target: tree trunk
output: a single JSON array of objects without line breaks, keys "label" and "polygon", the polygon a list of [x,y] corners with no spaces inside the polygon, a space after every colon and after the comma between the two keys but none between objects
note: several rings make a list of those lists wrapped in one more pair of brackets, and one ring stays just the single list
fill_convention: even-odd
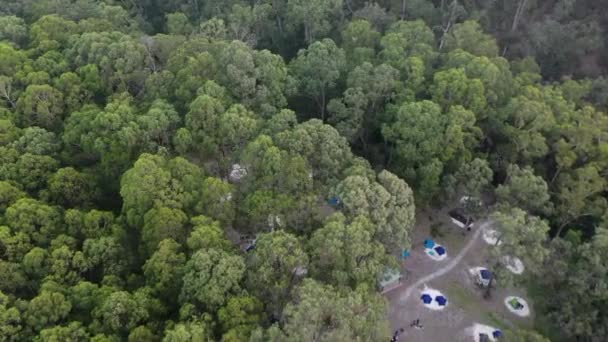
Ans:
[{"label": "tree trunk", "polygon": [[549,186],[552,186],[555,181],[561,172],[562,167],[560,166],[559,166],[556,171],[551,180],[549,183]]},{"label": "tree trunk", "polygon": [[361,133],[359,136],[359,139],[362,145],[363,150],[363,154],[366,156],[367,156],[368,148],[367,142],[365,137],[365,133]]},{"label": "tree trunk", "polygon": [[526,6],[528,0],[520,0],[514,17],[511,29],[511,33],[518,29],[517,28],[522,16]]},{"label": "tree trunk", "polygon": [[484,298],[486,299],[490,299],[491,297],[491,290],[494,280],[494,274],[492,274],[490,278],[489,282],[484,293]]},{"label": "tree trunk", "polygon": [[347,0],[345,1],[346,9],[350,12],[351,16],[354,12],[352,8],[352,5],[350,0]]},{"label": "tree trunk", "polygon": [[555,237],[559,237],[561,234],[563,230],[571,221],[569,220],[563,223],[559,226],[557,231]]},{"label": "tree trunk", "polygon": [[402,0],[401,16],[401,20],[405,20],[405,12],[406,0]]},{"label": "tree trunk", "polygon": [[282,22],[281,17],[277,15],[276,20],[277,21],[277,25],[280,35],[283,36],[284,34],[283,26]]},{"label": "tree trunk", "polygon": [[312,36],[309,24],[305,22],[304,27],[305,40],[308,45],[311,44],[313,39]]},{"label": "tree trunk", "polygon": [[200,9],[199,5],[198,0],[192,0],[192,4],[194,11],[197,17],[200,13]]},{"label": "tree trunk", "polygon": [[322,121],[325,122],[325,100],[326,102],[325,88],[322,88],[321,93],[321,101],[319,105],[320,105],[320,112]]},{"label": "tree trunk", "polygon": [[[443,46],[444,46],[446,37],[449,32],[451,29],[454,19],[455,21],[456,8],[457,0],[454,0],[450,6],[451,6],[451,10],[448,21],[443,29],[443,33],[440,42],[439,46],[439,50],[442,50]],[[442,1],[442,5],[443,7],[443,3]]]},{"label": "tree trunk", "polygon": [[385,160],[385,164],[384,167],[388,169],[390,166],[392,162],[392,151],[390,147],[389,145],[388,147],[388,142],[385,137],[384,140],[383,138],[384,142]]}]

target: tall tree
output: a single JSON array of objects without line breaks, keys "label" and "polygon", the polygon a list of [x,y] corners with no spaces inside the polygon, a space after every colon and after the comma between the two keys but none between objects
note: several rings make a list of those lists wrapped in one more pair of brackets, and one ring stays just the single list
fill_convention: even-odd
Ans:
[{"label": "tall tree", "polygon": [[377,176],[377,181],[361,175],[353,175],[346,178],[336,186],[335,193],[343,204],[345,214],[350,220],[360,215],[368,217],[375,226],[374,238],[383,243],[387,251],[391,253],[398,253],[402,250],[410,247],[411,239],[410,235],[414,222],[415,209],[413,193],[407,183],[388,171],[382,171]]},{"label": "tall tree", "polygon": [[502,212],[495,212],[490,217],[497,233],[496,242],[490,251],[490,262],[489,267],[493,275],[487,288],[486,295],[489,296],[494,280],[504,287],[508,286],[514,282],[514,276],[512,272],[506,268],[508,262],[512,262],[513,258],[519,258],[524,265],[529,275],[533,274],[542,268],[543,261],[548,257],[548,251],[544,244],[548,237],[549,226],[546,222],[537,217],[531,216],[524,211],[518,208],[511,208]]},{"label": "tall tree", "polygon": [[312,119],[296,126],[291,130],[285,131],[277,135],[277,145],[296,155],[305,158],[312,169],[312,178],[316,184],[325,185],[331,185],[341,178],[341,174],[346,167],[350,166],[353,156],[347,141],[338,131],[331,126],[317,119]]},{"label": "tall tree", "polygon": [[556,235],[560,235],[563,229],[577,220],[583,217],[599,217],[608,207],[608,203],[605,197],[600,195],[607,186],[606,179],[601,176],[595,165],[589,165],[575,169],[568,173],[564,173],[560,175],[557,181],[558,191],[556,195],[556,213],[559,224]]},{"label": "tall tree", "polygon": [[381,297],[364,286],[352,292],[342,293],[330,286],[318,283],[313,280],[307,279],[296,291],[293,303],[289,304],[285,310],[285,324],[283,328],[284,340],[313,340],[324,341],[347,340],[387,340],[390,334],[386,318],[386,301]]},{"label": "tall tree", "polygon": [[445,38],[445,49],[452,50],[459,48],[478,56],[494,57],[498,55],[498,47],[495,39],[488,34],[484,33],[478,22],[471,20],[469,20],[462,23],[456,24],[449,32]]},{"label": "tall tree", "polygon": [[297,0],[287,0],[287,15],[288,23],[296,32],[303,28],[304,40],[307,44],[311,44],[316,39],[321,38],[327,34],[332,27],[331,18],[337,14],[342,6],[342,0],[333,0],[327,1],[315,0],[311,1]]},{"label": "tall tree", "polygon": [[127,222],[134,226],[141,226],[146,213],[155,206],[165,207],[189,211],[199,197],[199,187],[202,180],[202,170],[196,166],[179,157],[169,160],[157,155],[142,154],[132,167],[122,175],[120,192],[123,199],[123,211],[126,215]]},{"label": "tall tree", "polygon": [[332,114],[329,121],[335,124],[339,132],[353,142],[358,139],[365,148],[372,133],[379,128],[384,107],[392,98],[396,89],[400,87],[399,78],[399,72],[391,66],[384,64],[374,67],[370,62],[366,62],[353,69],[348,75],[347,84],[349,88],[345,91],[343,100],[333,99],[328,103],[328,111]]},{"label": "tall tree", "polygon": [[143,271],[147,284],[153,288],[159,296],[169,303],[174,303],[176,299],[175,295],[181,287],[184,265],[186,261],[186,257],[184,253],[180,251],[180,245],[171,239],[167,239],[160,242],[156,250],[143,266]]},{"label": "tall tree", "polygon": [[277,230],[270,233],[260,235],[256,241],[256,246],[248,260],[248,268],[247,279],[253,292],[259,298],[265,302],[267,311],[275,317],[280,318],[285,305],[289,300],[291,292],[302,276],[301,272],[308,269],[308,257],[301,246],[297,237],[282,230]]},{"label": "tall tree", "polygon": [[63,96],[58,90],[48,85],[29,85],[19,99],[16,104],[18,111],[22,113],[20,117],[20,122],[22,126],[38,126],[50,129],[55,130],[61,125],[64,109]]},{"label": "tall tree", "polygon": [[157,248],[160,241],[167,239],[172,239],[183,244],[186,240],[188,234],[186,226],[188,218],[184,212],[178,209],[163,207],[156,207],[149,210],[144,216],[144,222],[141,235],[144,250],[149,254]]},{"label": "tall tree", "polygon": [[323,228],[316,231],[309,242],[309,246],[311,258],[311,274],[317,278],[336,286],[349,286],[355,288],[364,282],[372,288],[384,271],[388,260],[383,245],[374,239],[376,228],[366,216],[358,216],[351,222],[345,222],[346,218],[341,214],[336,214],[328,218]]},{"label": "tall tree", "polygon": [[547,215],[551,213],[552,209],[552,204],[550,200],[548,185],[541,177],[535,175],[532,169],[528,167],[522,169],[515,165],[510,165],[507,169],[507,179],[505,184],[499,185],[496,189],[497,201],[526,210],[531,214],[536,215],[542,214]]},{"label": "tall tree", "polygon": [[403,104],[396,113],[394,121],[384,126],[382,132],[384,137],[390,144],[390,153],[394,163],[389,164],[400,169],[399,174],[409,182],[415,185],[418,197],[422,202],[428,202],[438,193],[441,176],[446,172],[457,169],[462,163],[467,162],[471,159],[471,150],[476,146],[482,132],[475,124],[475,115],[471,112],[460,106],[451,107],[445,115],[437,103],[426,101]]},{"label": "tall tree", "polygon": [[573,243],[557,238],[551,242],[551,254],[537,278],[538,283],[546,293],[553,293],[553,296],[543,296],[539,298],[539,309],[546,315],[560,335],[568,339],[605,339],[608,335],[607,325],[608,317],[603,307],[608,297],[608,290],[606,274],[608,267],[606,254],[608,253],[608,234],[606,229],[602,227],[597,230],[593,240],[579,244]]},{"label": "tall tree", "polygon": [[474,198],[480,198],[483,191],[488,189],[491,184],[493,177],[493,172],[487,160],[478,158],[476,158],[467,163],[463,163],[457,171],[452,174],[447,175],[444,180],[446,191],[452,199],[460,195],[468,196]]},{"label": "tall tree", "polygon": [[321,120],[325,121],[325,115],[326,105],[346,65],[345,55],[344,51],[340,48],[331,39],[327,38],[322,40],[314,42],[307,49],[299,50],[297,57],[290,63],[290,69],[296,80],[301,95],[310,98],[315,101]]},{"label": "tall tree", "polygon": [[191,303],[203,310],[213,312],[225,304],[230,296],[239,293],[241,289],[241,283],[245,270],[245,264],[241,257],[237,255],[231,255],[223,251],[214,249],[200,250],[194,253],[185,265],[184,269],[183,286],[181,290],[180,299],[181,303]]}]

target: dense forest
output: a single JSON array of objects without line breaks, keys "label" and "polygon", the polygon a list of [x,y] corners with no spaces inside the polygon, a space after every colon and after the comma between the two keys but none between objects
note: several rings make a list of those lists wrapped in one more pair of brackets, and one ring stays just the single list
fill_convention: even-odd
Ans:
[{"label": "dense forest", "polygon": [[[389,341],[391,334],[386,317],[387,302],[377,289],[377,280],[411,244],[416,208],[441,206],[465,195],[488,200],[482,207],[473,203],[467,209],[476,217],[492,217],[510,237],[502,248],[534,250],[520,255],[532,271],[523,280],[530,289],[540,289],[534,299],[538,314],[535,332],[524,332],[513,341],[541,341],[544,335],[556,341],[608,341],[608,117],[608,79],[604,78],[608,65],[608,2],[593,0],[248,0],[0,0],[0,341]],[[238,236],[254,237],[256,243],[241,251]],[[339,208],[328,208],[327,200],[338,198]]]}]

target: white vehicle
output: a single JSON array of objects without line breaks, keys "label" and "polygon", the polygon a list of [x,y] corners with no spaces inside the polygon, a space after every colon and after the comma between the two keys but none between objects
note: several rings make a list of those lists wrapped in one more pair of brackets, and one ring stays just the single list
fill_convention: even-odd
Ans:
[{"label": "white vehicle", "polygon": [[474,221],[472,217],[465,215],[464,210],[460,208],[451,209],[448,213],[450,217],[452,222],[461,228],[465,229],[469,229],[473,227],[474,225]]}]

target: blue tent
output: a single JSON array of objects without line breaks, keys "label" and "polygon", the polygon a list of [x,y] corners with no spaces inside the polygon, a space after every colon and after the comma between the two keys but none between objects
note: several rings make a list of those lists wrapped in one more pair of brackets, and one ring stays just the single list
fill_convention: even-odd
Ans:
[{"label": "blue tent", "polygon": [[430,249],[433,248],[435,246],[435,242],[431,239],[426,239],[424,242],[425,249],[426,248]]},{"label": "blue tent", "polygon": [[445,306],[447,302],[447,299],[443,296],[437,296],[435,299],[440,306]]},{"label": "blue tent", "polygon": [[485,269],[482,269],[480,272],[481,278],[485,280],[489,280],[492,276],[492,274],[489,270]]},{"label": "blue tent", "polygon": [[332,206],[338,206],[340,203],[340,199],[337,197],[333,197],[328,200],[328,204]]},{"label": "blue tent", "polygon": [[499,330],[495,330],[492,334],[494,338],[500,338],[502,336],[502,332]]},{"label": "blue tent", "polygon": [[420,297],[424,304],[430,304],[432,301],[432,297],[428,294],[424,294]]},{"label": "blue tent", "polygon": [[405,259],[410,256],[410,251],[408,250],[403,250],[402,255],[402,259]]},{"label": "blue tent", "polygon": [[446,252],[445,248],[441,246],[438,246],[434,248],[438,255],[440,256],[445,254]]}]

